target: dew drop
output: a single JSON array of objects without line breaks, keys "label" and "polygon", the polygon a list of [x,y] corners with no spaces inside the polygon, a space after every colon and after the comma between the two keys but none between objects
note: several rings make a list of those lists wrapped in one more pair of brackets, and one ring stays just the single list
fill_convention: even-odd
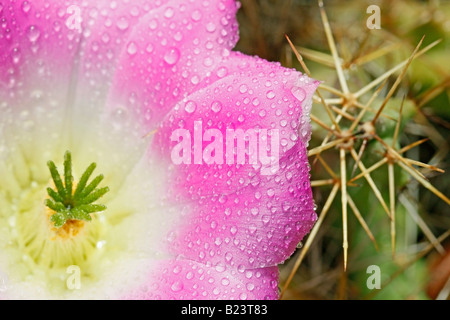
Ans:
[{"label": "dew drop", "polygon": [[24,1],[22,4],[22,10],[24,13],[28,13],[30,11],[31,7],[30,3],[28,1]]},{"label": "dew drop", "polygon": [[247,85],[243,84],[242,84],[239,89],[240,92],[243,93],[247,92],[248,88]]},{"label": "dew drop", "polygon": [[191,17],[193,21],[199,21],[201,19],[202,15],[200,11],[199,10],[195,10],[192,14]]},{"label": "dew drop", "polygon": [[183,37],[182,33],[178,31],[178,33],[177,31],[174,35],[174,39],[177,41],[181,41],[183,38]]},{"label": "dew drop", "polygon": [[284,202],[282,205],[282,209],[284,212],[288,212],[291,207],[290,203],[288,202]]},{"label": "dew drop", "polygon": [[206,59],[205,57],[203,64],[205,65],[203,66],[209,67],[213,65],[213,61],[212,58],[208,57]]},{"label": "dew drop", "polygon": [[34,26],[30,26],[27,31],[27,35],[28,39],[32,42],[36,42],[39,39],[40,35],[40,29],[38,27]]},{"label": "dew drop", "polygon": [[135,17],[139,16],[139,8],[135,6],[131,8],[130,13],[133,17]]},{"label": "dew drop", "polygon": [[228,72],[228,69],[226,67],[222,67],[218,69],[217,74],[218,77],[222,78],[226,76]]},{"label": "dew drop", "polygon": [[221,102],[217,101],[214,101],[211,106],[212,111],[216,113],[220,112],[222,108],[222,106]]},{"label": "dew drop", "polygon": [[154,48],[152,44],[150,42],[146,48],[146,50],[149,54],[150,53],[152,52]]},{"label": "dew drop", "polygon": [[154,20],[151,20],[149,24],[149,28],[152,30],[154,30],[158,27],[158,23],[157,20],[153,19]]},{"label": "dew drop", "polygon": [[241,293],[239,297],[240,300],[246,300],[247,298],[247,294],[245,293]]},{"label": "dew drop", "polygon": [[123,31],[127,29],[128,29],[129,25],[129,23],[127,19],[128,18],[122,17],[120,19],[119,17],[119,21],[118,19],[116,26],[117,24],[118,29]]},{"label": "dew drop", "polygon": [[172,284],[171,289],[174,292],[178,292],[182,290],[183,290],[184,287],[182,282],[178,281],[177,281]]},{"label": "dew drop", "polygon": [[228,262],[232,260],[233,258],[233,256],[231,252],[227,252],[225,255],[226,262],[227,260]]},{"label": "dew drop", "polygon": [[150,120],[152,115],[151,113],[151,109],[147,109],[144,116],[147,121],[148,121]]},{"label": "dew drop", "polygon": [[165,17],[169,19],[173,17],[174,13],[174,11],[172,7],[169,7],[165,10],[164,15]]},{"label": "dew drop", "polygon": [[266,93],[266,97],[269,99],[273,99],[275,97],[275,93],[271,90]]},{"label": "dew drop", "polygon": [[133,55],[137,54],[138,48],[135,42],[134,43],[133,41],[129,43],[127,49],[128,54]]},{"label": "dew drop", "polygon": [[175,274],[179,274],[182,270],[182,267],[178,265],[176,265],[173,270],[174,275]]},{"label": "dew drop", "polygon": [[216,29],[216,25],[213,23],[211,22],[206,25],[206,30],[211,33],[215,31]]},{"label": "dew drop", "polygon": [[294,96],[301,102],[303,102],[305,100],[306,96],[306,92],[302,88],[298,87],[293,87],[291,91]]},{"label": "dew drop", "polygon": [[180,52],[177,48],[173,47],[172,47],[165,53],[164,57],[164,61],[169,65],[173,65],[177,63],[180,57]]},{"label": "dew drop", "polygon": [[185,107],[185,111],[189,113],[193,113],[196,109],[197,106],[195,102],[193,101],[188,101],[187,103],[186,101]]},{"label": "dew drop", "polygon": [[196,75],[191,78],[191,83],[195,85],[197,85],[200,81],[199,77]]},{"label": "dew drop", "polygon": [[20,50],[18,48],[14,48],[12,51],[11,56],[12,59],[14,64],[15,64],[19,63],[21,56]]}]

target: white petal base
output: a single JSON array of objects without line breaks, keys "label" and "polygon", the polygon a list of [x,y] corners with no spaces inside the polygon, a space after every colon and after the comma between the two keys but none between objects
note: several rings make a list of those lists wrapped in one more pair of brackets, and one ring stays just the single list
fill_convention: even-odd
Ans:
[{"label": "white petal base", "polygon": [[[147,281],[152,264],[161,259],[168,259],[163,242],[175,222],[180,220],[178,209],[166,207],[163,193],[167,190],[165,172],[153,157],[145,153],[152,137],[138,137],[139,128],[135,128],[121,113],[92,120],[88,128],[80,121],[72,123],[68,126],[60,125],[65,118],[60,110],[49,108],[45,116],[36,108],[30,113],[11,112],[0,120],[0,224],[0,298],[15,299],[63,299],[118,298]],[[92,214],[93,222],[87,222],[78,234],[62,238],[56,234],[48,220],[48,210],[44,204],[46,189],[50,184],[50,175],[46,162],[53,159],[62,174],[62,160],[65,150],[71,150],[73,158],[73,174],[76,180],[91,162],[97,162],[97,167],[92,178],[101,173],[105,176],[102,186],[109,186],[111,191],[97,202],[107,205],[107,211]],[[25,130],[17,125],[24,116],[31,125]]]}]

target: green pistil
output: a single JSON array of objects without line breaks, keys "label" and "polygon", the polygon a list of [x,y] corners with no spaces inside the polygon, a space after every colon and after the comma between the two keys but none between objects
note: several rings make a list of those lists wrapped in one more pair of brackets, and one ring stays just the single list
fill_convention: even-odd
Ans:
[{"label": "green pistil", "polygon": [[106,205],[96,204],[92,204],[109,191],[108,187],[97,188],[104,176],[100,175],[93,179],[91,183],[87,184],[89,179],[96,167],[96,163],[92,163],[83,174],[74,192],[73,191],[72,161],[70,151],[66,151],[64,158],[64,184],[53,161],[48,161],[48,165],[56,190],[47,187],[48,196],[52,199],[46,199],[45,205],[55,212],[49,219],[54,223],[55,227],[60,228],[65,224],[67,220],[78,220],[91,221],[91,213],[102,211],[106,209]]}]

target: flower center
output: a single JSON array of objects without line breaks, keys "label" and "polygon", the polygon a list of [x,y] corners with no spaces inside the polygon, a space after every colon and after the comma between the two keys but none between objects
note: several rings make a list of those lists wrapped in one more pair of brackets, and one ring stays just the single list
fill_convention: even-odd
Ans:
[{"label": "flower center", "polygon": [[96,190],[96,188],[104,178],[102,175],[97,176],[88,186],[87,183],[97,164],[92,163],[83,174],[74,192],[73,189],[72,160],[70,151],[66,151],[64,159],[64,184],[53,161],[49,161],[48,165],[56,190],[47,187],[48,196],[52,199],[45,199],[45,205],[56,213],[51,215],[50,219],[54,224],[56,228],[64,227],[67,224],[69,224],[69,229],[82,227],[83,225],[75,222],[80,220],[91,221],[92,219],[90,214],[98,211],[102,211],[107,208],[103,205],[92,204],[109,191],[109,187],[104,187]]}]

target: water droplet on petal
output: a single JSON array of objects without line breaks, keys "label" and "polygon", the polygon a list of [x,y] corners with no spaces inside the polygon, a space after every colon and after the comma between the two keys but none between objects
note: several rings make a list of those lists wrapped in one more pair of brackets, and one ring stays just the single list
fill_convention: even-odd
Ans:
[{"label": "water droplet on petal", "polygon": [[290,203],[289,202],[285,202],[282,204],[282,208],[284,212],[288,212],[291,207]]},{"label": "water droplet on petal", "polygon": [[194,75],[191,79],[191,83],[195,85],[197,85],[200,81],[199,77],[196,75]]},{"label": "water droplet on petal", "polygon": [[206,29],[207,31],[212,33],[213,32],[216,30],[216,25],[213,23],[211,22],[206,25]]},{"label": "water droplet on petal", "polygon": [[165,10],[164,15],[167,18],[172,18],[174,14],[174,11],[172,7],[169,7]]},{"label": "water droplet on petal", "polygon": [[193,21],[199,21],[201,19],[202,15],[200,11],[199,10],[195,10],[192,14],[191,17]]},{"label": "water droplet on petal", "polygon": [[241,293],[239,297],[240,300],[246,300],[247,298],[247,294],[245,293]]},{"label": "water droplet on petal", "polygon": [[30,3],[28,1],[24,1],[22,4],[22,10],[24,13],[28,13],[30,11],[31,7]]},{"label": "water droplet on petal", "polygon": [[158,24],[157,20],[154,19],[150,21],[149,26],[150,29],[155,30],[158,26]]},{"label": "water droplet on petal", "polygon": [[205,57],[203,64],[205,65],[203,66],[209,67],[213,65],[213,61],[212,58],[208,57],[206,59]]},{"label": "water droplet on petal", "polygon": [[306,96],[306,92],[302,88],[298,87],[293,87],[291,91],[294,96],[301,102],[305,100]]},{"label": "water droplet on petal", "polygon": [[12,59],[14,64],[15,64],[19,63],[21,56],[20,50],[18,48],[14,48],[12,51],[11,56]]},{"label": "water droplet on petal", "polygon": [[32,42],[36,42],[38,39],[40,35],[40,29],[38,27],[34,26],[30,26],[27,31],[27,35],[28,39]]},{"label": "water droplet on petal", "polygon": [[129,23],[127,19],[128,18],[122,17],[120,19],[119,17],[119,21],[118,19],[116,26],[117,24],[118,29],[123,31],[127,29],[128,29],[129,25]]},{"label": "water droplet on petal", "polygon": [[176,48],[172,47],[174,48],[171,48],[166,52],[164,56],[164,60],[167,64],[172,65],[176,64],[178,61],[180,57],[180,51]]},{"label": "water droplet on petal", "polygon": [[133,55],[137,53],[138,49],[138,48],[135,42],[133,42],[133,41],[129,43],[127,48],[127,52],[131,55]]},{"label": "water droplet on petal", "polygon": [[131,15],[135,17],[139,16],[139,8],[135,6],[136,7],[131,8],[130,13]]},{"label": "water droplet on petal", "polygon": [[173,292],[177,292],[181,291],[184,287],[182,282],[178,281],[177,281],[172,284],[171,289]]},{"label": "water droplet on petal", "polygon": [[211,106],[212,111],[216,113],[220,112],[222,108],[222,105],[220,101],[214,101]]},{"label": "water droplet on petal", "polygon": [[222,67],[218,69],[217,73],[218,77],[222,78],[227,75],[228,71],[229,70],[225,67]]},{"label": "water droplet on petal", "polygon": [[154,48],[152,44],[150,42],[146,48],[146,50],[149,54],[150,53],[152,52]]},{"label": "water droplet on petal", "polygon": [[273,99],[275,97],[275,93],[271,90],[269,91],[268,91],[266,95],[268,99]]},{"label": "water droplet on petal", "polygon": [[177,41],[181,41],[183,38],[183,37],[182,33],[178,31],[178,33],[177,31],[174,35],[174,39]]},{"label": "water droplet on petal", "polygon": [[185,107],[185,111],[189,113],[193,113],[196,109],[197,106],[195,102],[193,101],[188,101],[187,103],[186,101]]},{"label": "water droplet on petal", "polygon": [[173,270],[174,275],[175,274],[179,274],[182,270],[182,267],[178,265],[176,265]]}]

